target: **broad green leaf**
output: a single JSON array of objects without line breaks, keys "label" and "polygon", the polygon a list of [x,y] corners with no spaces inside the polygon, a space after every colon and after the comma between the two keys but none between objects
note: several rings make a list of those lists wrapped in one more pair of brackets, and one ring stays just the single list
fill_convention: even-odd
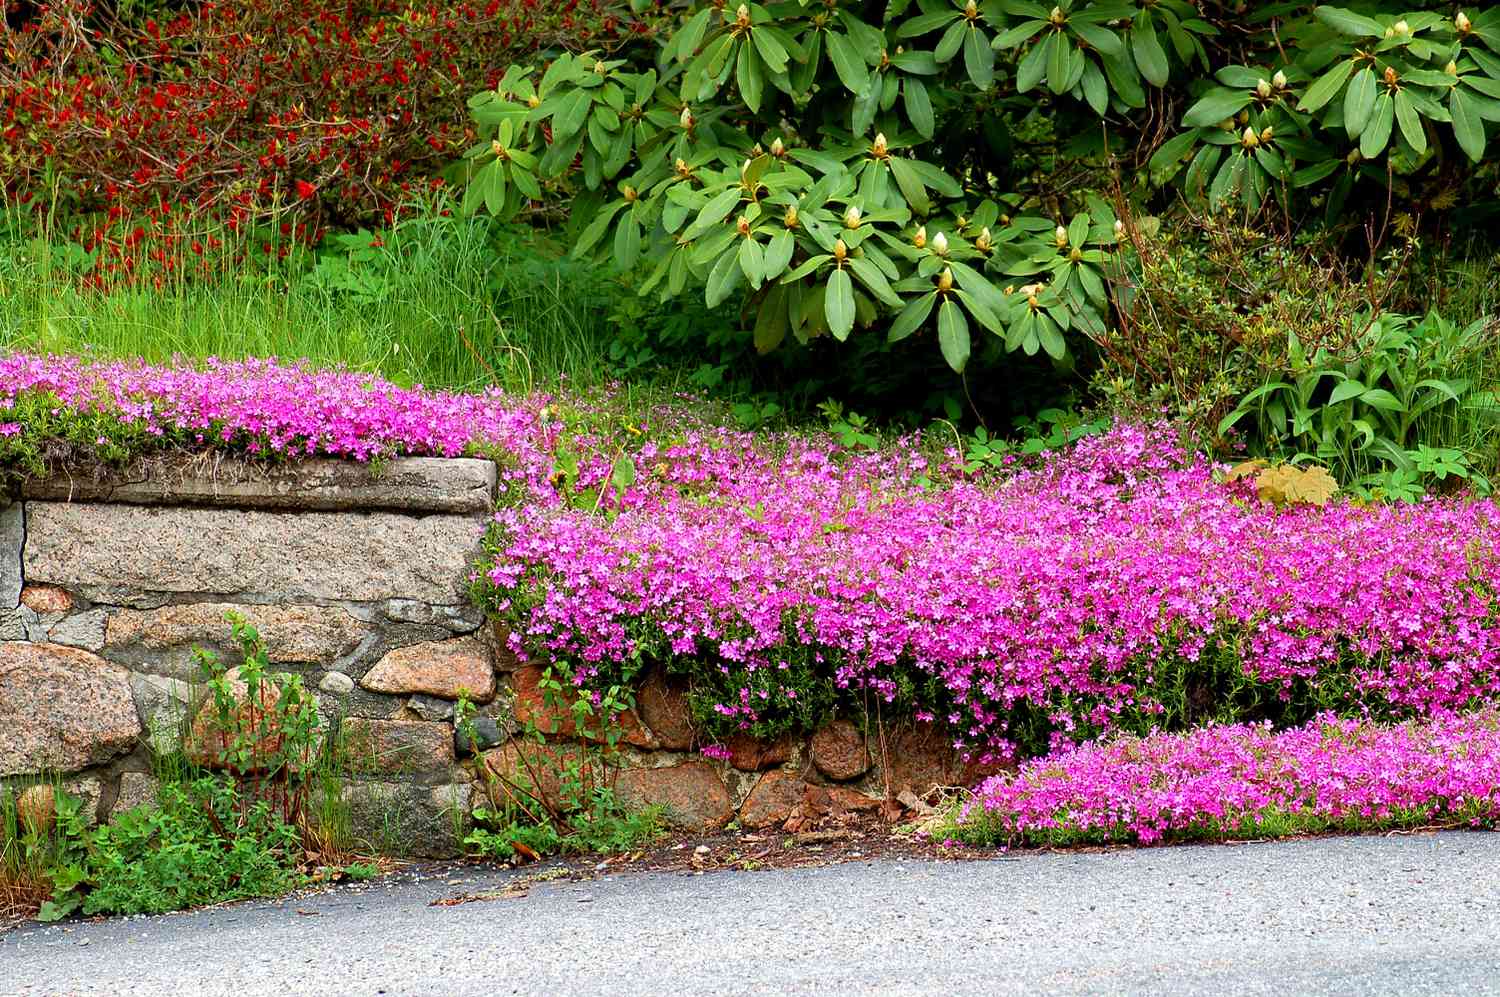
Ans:
[{"label": "broad green leaf", "polygon": [[1364,158],[1374,160],[1384,151],[1388,143],[1394,123],[1394,102],[1389,94],[1381,94],[1378,98],[1370,121],[1362,132],[1360,138],[1360,151]]},{"label": "broad green leaf", "polygon": [[1417,154],[1425,153],[1428,145],[1424,127],[1405,90],[1398,90],[1394,98],[1395,114],[1402,136]]},{"label": "broad green leaf", "polygon": [[1377,84],[1376,77],[1372,69],[1367,66],[1354,74],[1345,93],[1344,104],[1344,122],[1347,133],[1351,139],[1357,138],[1366,126],[1374,109],[1377,95]]},{"label": "broad green leaf", "polygon": [[934,55],[938,63],[943,64],[950,62],[958,53],[963,44],[969,28],[966,20],[960,19],[951,25],[944,33],[934,51]]},{"label": "broad green leaf", "polygon": [[1123,42],[1115,32],[1099,25],[1082,21],[1070,20],[1067,26],[1094,50],[1106,55],[1119,55],[1123,50]]},{"label": "broad green leaf", "polygon": [[759,58],[751,45],[740,44],[738,51],[736,73],[736,84],[747,106],[753,112],[759,112],[764,90],[765,79]]},{"label": "broad green leaf", "polygon": [[1131,50],[1140,73],[1147,81],[1158,87],[1166,86],[1169,75],[1169,68],[1166,54],[1149,19],[1140,15],[1131,28]]},{"label": "broad green leaf", "polygon": [[901,83],[906,113],[914,128],[925,138],[932,138],[935,128],[935,121],[932,107],[926,85],[921,81],[907,76]]},{"label": "broad green leaf", "polygon": [[639,258],[641,243],[641,228],[632,215],[628,214],[622,220],[616,231],[614,246],[615,263],[623,270],[628,270],[635,266]]},{"label": "broad green leaf", "polygon": [[1072,48],[1066,36],[1061,33],[1053,33],[1048,40],[1049,50],[1048,56],[1047,79],[1049,89],[1056,94],[1066,93],[1069,88],[1069,78],[1071,64]]},{"label": "broad green leaf", "polygon": [[902,304],[900,297],[894,292],[886,278],[872,262],[867,259],[850,257],[847,262],[861,282],[874,296],[889,307],[896,307]]},{"label": "broad green leaf", "polygon": [[995,53],[980,31],[971,27],[967,32],[964,44],[964,54],[965,68],[969,78],[979,90],[987,90],[993,84]]},{"label": "broad green leaf", "polygon": [[926,215],[930,211],[931,205],[921,180],[908,162],[900,157],[892,156],[887,162],[903,197],[916,213]]},{"label": "broad green leaf", "polygon": [[633,459],[628,455],[621,454],[613,464],[611,474],[611,481],[617,492],[623,492],[629,488],[637,481],[637,471]]},{"label": "broad green leaf", "polygon": [[1047,73],[1047,59],[1051,39],[1050,37],[1033,45],[1022,58],[1017,68],[1015,81],[1018,92],[1025,93],[1036,87]]},{"label": "broad green leaf", "polygon": [[741,270],[745,275],[752,289],[758,290],[766,277],[765,256],[764,250],[754,238],[742,238],[738,257],[738,262]]},{"label": "broad green leaf", "polygon": [[1237,114],[1250,104],[1251,95],[1248,91],[1237,89],[1217,88],[1210,91],[1192,105],[1183,116],[1182,122],[1185,127],[1212,127]]},{"label": "broad green leaf", "polygon": [[888,333],[888,341],[895,342],[908,337],[925,323],[929,317],[938,296],[935,290],[910,301],[893,322]]},{"label": "broad green leaf", "polygon": [[1165,184],[1181,169],[1183,157],[1192,149],[1198,137],[1194,132],[1185,132],[1167,140],[1152,156],[1148,165],[1152,182],[1157,185]]},{"label": "broad green leaf", "polygon": [[938,310],[938,329],[940,349],[945,360],[955,372],[962,373],[970,356],[971,345],[968,324],[959,305],[950,298],[944,300]]},{"label": "broad green leaf", "polygon": [[1328,404],[1335,405],[1358,396],[1367,390],[1367,386],[1357,379],[1350,378],[1342,382],[1335,387],[1329,397]]},{"label": "broad green leaf", "polygon": [[1085,99],[1097,116],[1103,117],[1108,111],[1108,86],[1103,73],[1093,60],[1087,60],[1081,81],[1081,86]]},{"label": "broad green leaf", "polygon": [[1404,412],[1407,408],[1397,397],[1387,390],[1378,388],[1369,388],[1359,396],[1361,402],[1383,411]]},{"label": "broad green leaf", "polygon": [[843,341],[847,339],[852,330],[855,319],[855,305],[851,278],[846,270],[840,268],[834,270],[830,275],[825,294],[824,311],[830,331],[836,339]]},{"label": "broad green leaf", "polygon": [[705,288],[705,301],[709,308],[716,307],[725,301],[738,285],[742,274],[737,253],[733,251],[725,251],[719,258],[710,272]]},{"label": "broad green leaf", "polygon": [[1359,37],[1381,37],[1384,33],[1384,26],[1370,18],[1342,8],[1326,6],[1318,6],[1314,12],[1317,19],[1343,34]]},{"label": "broad green leaf", "polygon": [[732,187],[721,192],[713,198],[703,207],[694,223],[682,234],[685,239],[692,240],[724,221],[741,199],[741,191],[739,187]]},{"label": "broad green leaf", "polygon": [[780,276],[789,264],[796,245],[791,231],[783,230],[771,238],[765,250],[763,263],[765,279],[770,280]]},{"label": "broad green leaf", "polygon": [[1000,34],[992,43],[994,48],[1003,50],[1016,47],[1025,43],[1049,25],[1049,21],[1038,19],[1024,21]]},{"label": "broad green leaf", "polygon": [[582,129],[587,119],[589,110],[592,105],[592,96],[587,90],[578,90],[566,98],[561,108],[553,118],[554,130],[554,139],[562,139],[573,135]]},{"label": "broad green leaf", "polygon": [[857,95],[864,92],[869,85],[868,67],[847,38],[838,32],[825,32],[826,39],[825,43],[830,57],[840,81],[851,94]]},{"label": "broad green leaf", "polygon": [[1484,125],[1472,108],[1470,99],[1461,91],[1456,88],[1450,92],[1448,105],[1452,120],[1456,140],[1467,156],[1474,162],[1479,162],[1483,157],[1486,144]]},{"label": "broad green leaf", "polygon": [[1343,61],[1338,63],[1320,77],[1308,88],[1298,106],[1298,110],[1305,112],[1315,112],[1325,105],[1342,90],[1354,65],[1352,61]]},{"label": "broad green leaf", "polygon": [[781,73],[785,71],[789,54],[772,32],[759,28],[753,28],[751,32],[752,41],[771,73]]}]

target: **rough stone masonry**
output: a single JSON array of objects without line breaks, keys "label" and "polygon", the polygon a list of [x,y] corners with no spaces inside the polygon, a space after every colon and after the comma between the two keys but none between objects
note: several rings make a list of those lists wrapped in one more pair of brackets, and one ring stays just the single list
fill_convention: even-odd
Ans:
[{"label": "rough stone masonry", "polygon": [[[153,799],[152,752],[204,741],[198,647],[238,664],[225,613],[236,610],[261,632],[273,667],[302,675],[327,730],[340,732],[353,760],[342,788],[356,831],[375,849],[431,855],[454,854],[472,808],[502,802],[509,781],[532,780],[544,797],[559,792],[555,770],[584,751],[566,711],[553,711],[540,689],[541,667],[515,659],[467,594],[495,497],[496,467],[488,460],[415,458],[374,467],[325,459],[272,467],[226,459],[153,467],[148,473],[24,482],[13,495],[0,494],[0,789],[50,777],[83,799],[95,819]],[[837,810],[872,808],[885,793],[972,780],[981,774],[961,764],[934,730],[918,726],[893,730],[880,748],[855,724],[839,720],[803,741],[732,742],[724,762],[701,758],[682,685],[655,673],[639,692],[637,709],[623,715],[622,764],[614,770],[615,790],[628,805],[662,804],[675,825],[700,831],[734,820],[762,828]],[[456,734],[453,708],[461,693],[478,706],[475,744]],[[528,721],[557,735],[544,747],[512,737]],[[194,757],[212,768],[218,757],[206,749]]]}]

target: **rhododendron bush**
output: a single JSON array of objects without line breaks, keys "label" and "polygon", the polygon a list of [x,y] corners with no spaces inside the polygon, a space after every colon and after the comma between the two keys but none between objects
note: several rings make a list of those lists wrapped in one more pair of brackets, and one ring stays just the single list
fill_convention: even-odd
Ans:
[{"label": "rhododendron bush", "polygon": [[0,189],[45,213],[61,208],[100,216],[70,235],[103,253],[106,266],[133,268],[203,253],[182,217],[207,211],[217,223],[275,222],[288,238],[314,239],[325,226],[371,221],[443,172],[472,141],[463,98],[476,87],[491,86],[511,61],[555,48],[613,47],[649,28],[623,2],[510,0],[332,2],[272,0],[124,6],[83,0],[51,0],[0,35]]},{"label": "rhododendron bush", "polygon": [[958,816],[957,837],[973,842],[1004,843],[1152,842],[1198,838],[1263,837],[1296,832],[1357,831],[1394,827],[1489,825],[1500,821],[1500,715],[1491,709],[1470,715],[1383,728],[1366,722],[1325,717],[1305,727],[1278,733],[1261,724],[1206,728],[1183,735],[1158,735],[1091,744],[1024,764],[1017,773],[997,776],[984,783]]},{"label": "rhododendron bush", "polygon": [[1110,731],[1176,730],[1212,721],[1299,724],[1326,710],[1381,719],[1444,717],[1482,705],[1500,693],[1500,622],[1493,583],[1500,565],[1500,511],[1493,502],[1454,497],[1409,504],[1274,508],[1217,466],[1185,450],[1169,428],[1123,426],[1005,470],[975,471],[941,438],[914,436],[881,447],[845,447],[822,435],[731,432],[676,402],[632,414],[615,400],[465,395],[400,388],[369,375],[253,361],[178,368],[19,356],[0,358],[0,463],[41,471],[59,459],[121,459],[148,446],[217,447],[274,457],[317,453],[363,460],[409,454],[490,453],[502,462],[502,498],[474,590],[505,621],[516,651],[564,665],[585,688],[638,683],[653,666],[683,676],[709,739],[745,730],[762,737],[815,727],[836,709],[935,720],[976,757],[1029,754]]}]

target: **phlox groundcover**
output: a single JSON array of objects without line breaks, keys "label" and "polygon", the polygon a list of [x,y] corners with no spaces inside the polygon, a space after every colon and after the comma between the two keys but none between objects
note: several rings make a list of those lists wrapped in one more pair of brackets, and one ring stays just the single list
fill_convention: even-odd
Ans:
[{"label": "phlox groundcover", "polygon": [[121,460],[152,447],[229,450],[273,460],[316,455],[361,460],[484,453],[501,461],[501,499],[474,582],[477,599],[505,621],[516,651],[563,666],[583,688],[630,687],[655,667],[684,678],[706,739],[811,730],[835,711],[930,721],[946,729],[955,746],[984,761],[1034,754],[1101,735],[1263,720],[1292,727],[1326,711],[1390,721],[1458,714],[1492,701],[1500,684],[1500,618],[1496,617],[1497,508],[1493,502],[1450,497],[1403,505],[1274,508],[1179,442],[1169,426],[1121,426],[1010,470],[973,473],[937,438],[913,436],[877,447],[847,447],[822,434],[732,432],[679,402],[629,410],[612,400],[455,394],[400,387],[367,374],[265,360],[159,366],[20,355],[0,357],[0,469],[44,470],[61,459]]},{"label": "phlox groundcover", "polygon": [[1116,738],[1028,761],[1018,771],[990,778],[961,809],[951,833],[955,840],[988,844],[1151,843],[1176,840],[1236,838],[1426,826],[1494,826],[1500,819],[1500,715],[1492,708],[1468,715],[1382,727],[1368,722],[1324,716],[1305,726],[1277,733],[1264,724],[1209,727],[1182,734]]}]

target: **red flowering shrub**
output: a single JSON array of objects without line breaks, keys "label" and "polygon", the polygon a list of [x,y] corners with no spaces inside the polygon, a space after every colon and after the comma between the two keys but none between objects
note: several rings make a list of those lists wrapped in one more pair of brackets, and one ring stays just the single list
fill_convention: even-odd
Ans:
[{"label": "red flowering shrub", "polygon": [[126,16],[117,4],[90,0],[54,0],[12,8],[0,36],[0,177],[8,198],[91,220],[71,235],[123,270],[151,263],[164,268],[193,241],[204,217],[233,230],[273,223],[288,242],[313,237],[326,228],[379,220],[411,189],[432,185],[473,140],[464,98],[495,81],[511,62],[537,60],[550,50],[618,47],[654,26],[633,16],[625,0],[428,0],[247,0],[134,4]]}]

